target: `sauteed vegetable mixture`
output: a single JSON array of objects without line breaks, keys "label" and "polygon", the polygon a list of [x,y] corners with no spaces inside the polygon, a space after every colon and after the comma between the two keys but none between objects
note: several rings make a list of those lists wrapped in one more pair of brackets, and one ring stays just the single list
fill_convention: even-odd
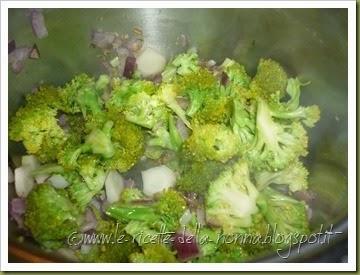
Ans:
[{"label": "sauteed vegetable mixture", "polygon": [[[319,106],[300,106],[301,87],[308,84],[295,77],[289,77],[281,65],[273,59],[260,59],[255,76],[250,76],[243,65],[228,58],[220,65],[201,60],[194,49],[174,57],[157,76],[149,76],[152,72],[147,60],[151,60],[151,53],[141,59],[127,58],[124,76],[106,74],[95,77],[87,74],[79,74],[61,88],[43,84],[36,92],[26,95],[26,102],[9,121],[9,139],[23,144],[27,153],[14,171],[14,183],[17,196],[10,203],[11,215],[22,229],[44,248],[54,250],[66,248],[72,251],[81,262],[242,262],[285,247],[296,241],[294,237],[309,233],[309,208],[306,201],[301,200],[299,195],[308,189],[308,172],[302,161],[308,152],[308,129],[314,127],[320,116]],[[276,241],[276,236],[283,236],[282,241]]]}]

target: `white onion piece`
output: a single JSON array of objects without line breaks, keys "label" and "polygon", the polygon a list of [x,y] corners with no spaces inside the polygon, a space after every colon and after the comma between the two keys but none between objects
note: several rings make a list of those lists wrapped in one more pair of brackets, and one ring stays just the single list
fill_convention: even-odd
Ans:
[{"label": "white onion piece", "polygon": [[192,217],[192,215],[190,211],[189,210],[188,208],[181,217],[179,221],[181,226],[185,226],[191,221]]},{"label": "white onion piece", "polygon": [[67,187],[69,184],[69,183],[63,176],[56,174],[54,175],[53,175],[47,180],[50,182],[52,186],[58,189],[62,189]]},{"label": "white onion piece", "polygon": [[16,168],[14,172],[15,176],[15,191],[18,196],[21,197],[25,198],[30,192],[34,186],[34,180],[32,176],[31,177],[31,173],[28,168],[28,167],[21,166],[21,167]]},{"label": "white onion piece", "polygon": [[33,155],[26,155],[22,157],[22,165],[23,167],[27,167],[29,170],[31,172],[36,169],[40,167],[41,164],[40,163],[37,158]]},{"label": "white onion piece", "polygon": [[105,183],[106,196],[107,200],[109,203],[113,203],[119,201],[121,192],[123,191],[124,187],[124,181],[122,176],[116,171],[114,170],[109,172],[106,178]]},{"label": "white onion piece", "polygon": [[11,168],[9,166],[8,168],[8,183],[13,183],[15,179],[14,176],[14,174]]},{"label": "white onion piece", "polygon": [[144,77],[148,77],[156,75],[162,72],[166,64],[166,58],[156,51],[150,48],[147,48],[138,56],[137,61],[137,66],[138,70],[141,74]]},{"label": "white onion piece", "polygon": [[41,184],[45,182],[50,176],[51,175],[46,174],[44,175],[39,175],[35,176],[35,180],[37,184]]},{"label": "white onion piece", "polygon": [[143,184],[143,190],[144,194],[148,196],[152,196],[156,193],[157,193],[174,186],[175,185],[176,177],[175,173],[165,165],[161,165],[161,166],[154,167],[147,170],[141,172],[142,176]]}]

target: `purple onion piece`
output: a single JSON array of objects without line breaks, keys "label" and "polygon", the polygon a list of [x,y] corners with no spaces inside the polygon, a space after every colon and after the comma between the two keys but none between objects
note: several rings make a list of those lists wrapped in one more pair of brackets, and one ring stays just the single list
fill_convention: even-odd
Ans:
[{"label": "purple onion piece", "polygon": [[86,232],[90,230],[95,230],[97,225],[97,220],[95,215],[91,209],[87,209],[85,213],[84,222],[81,228],[82,233],[83,232]]},{"label": "purple onion piece", "polygon": [[162,75],[160,74],[158,74],[156,75],[150,79],[150,80],[156,84],[160,84],[162,81]]},{"label": "purple onion piece", "polygon": [[131,78],[135,71],[136,67],[136,59],[137,58],[128,56],[126,59],[125,64],[123,75],[123,76],[127,78]]},{"label": "purple onion piece", "polygon": [[124,182],[124,188],[135,188],[136,183],[135,182],[132,178],[127,178],[129,179],[125,179]]},{"label": "purple onion piece", "polygon": [[222,72],[221,79],[221,84],[225,86],[227,85],[229,79],[227,74],[224,72]]},{"label": "purple onion piece", "polygon": [[308,204],[310,204],[315,200],[316,196],[314,193],[308,190],[304,191],[298,191],[294,192],[294,197],[299,200],[305,201]]},{"label": "purple onion piece", "polygon": [[46,27],[44,17],[41,11],[39,10],[32,10],[31,13],[31,23],[33,31],[36,37],[42,39],[40,38],[44,38],[48,36],[48,31]]},{"label": "purple onion piece", "polygon": [[39,59],[40,57],[40,53],[38,48],[36,44],[34,44],[30,52],[29,57],[31,59]]},{"label": "purple onion piece", "polygon": [[173,249],[177,251],[177,257],[179,260],[184,262],[197,257],[200,255],[200,250],[195,237],[194,235],[183,233],[176,233],[172,239],[172,245]]},{"label": "purple onion piece", "polygon": [[179,117],[176,121],[176,127],[179,133],[183,140],[186,140],[189,136],[189,130],[182,120]]},{"label": "purple onion piece", "polygon": [[8,54],[9,54],[15,50],[16,46],[15,40],[12,40],[8,42]]},{"label": "purple onion piece", "polygon": [[20,47],[22,48],[17,48],[9,54],[9,60],[8,60],[14,73],[20,73],[24,66],[25,61],[29,58],[30,53],[32,49],[33,48],[25,47]]},{"label": "purple onion piece", "polygon": [[12,219],[14,219],[20,229],[24,227],[23,218],[26,208],[25,200],[22,198],[13,198],[10,202],[9,208],[9,212]]},{"label": "purple onion piece", "polygon": [[103,49],[110,49],[113,47],[112,43],[113,43],[116,37],[116,33],[111,32],[93,31],[91,35],[91,45]]},{"label": "purple onion piece", "polygon": [[133,38],[129,40],[126,44],[127,49],[133,53],[135,53],[137,52],[142,48],[143,44],[143,40],[138,38]]}]

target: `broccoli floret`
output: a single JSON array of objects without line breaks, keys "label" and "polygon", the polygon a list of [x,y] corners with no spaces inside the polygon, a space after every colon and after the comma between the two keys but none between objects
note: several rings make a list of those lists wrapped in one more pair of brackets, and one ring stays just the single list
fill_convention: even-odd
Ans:
[{"label": "broccoli floret", "polygon": [[127,234],[124,230],[123,225],[115,223],[113,221],[99,220],[96,229],[96,234],[99,236],[104,236],[103,240],[109,239],[109,242],[103,241],[105,242],[92,245],[90,251],[85,254],[80,254],[80,259],[84,262],[107,263],[124,263],[129,262],[131,255],[140,251],[139,246],[133,241],[131,236]]},{"label": "broccoli floret", "polygon": [[44,105],[36,106],[32,104],[21,108],[17,111],[15,116],[10,120],[9,129],[9,136],[11,140],[18,141],[22,141],[28,153],[36,155],[43,162],[54,160],[56,156],[56,153],[60,151],[67,137],[63,129],[58,125],[56,116],[58,111]]},{"label": "broccoli floret", "polygon": [[297,160],[284,169],[276,172],[262,171],[258,171],[254,175],[258,189],[261,190],[273,183],[273,184],[288,185],[290,191],[293,192],[307,190],[308,186],[307,178],[309,174],[307,170],[301,162]]},{"label": "broccoli floret", "polygon": [[33,106],[33,107],[46,106],[56,110],[61,109],[61,108],[63,104],[62,98],[60,94],[61,89],[51,86],[40,86],[37,90],[36,92],[28,94],[26,97],[27,104]]},{"label": "broccoli floret", "polygon": [[144,152],[144,135],[140,127],[134,124],[127,121],[124,116],[120,116],[114,117],[114,126],[112,130],[112,142],[114,146],[114,153],[113,157],[106,160],[104,165],[109,169],[116,169],[122,172],[128,171],[132,167],[139,161]]},{"label": "broccoli floret", "polygon": [[307,107],[299,106],[300,92],[300,88],[303,84],[296,78],[289,78],[287,86],[286,91],[290,98],[288,102],[282,104],[278,102],[276,104],[270,105],[271,109],[272,116],[281,119],[285,119],[294,121],[295,120],[299,120],[303,122],[306,126],[310,127],[314,127],[315,123],[320,119],[320,108],[316,105],[309,106]]},{"label": "broccoli floret", "polygon": [[190,104],[186,111],[186,114],[191,117],[200,109],[204,102],[206,95],[217,89],[219,85],[215,77],[211,72],[204,68],[200,68],[199,70],[190,73],[184,76],[177,79],[176,82],[180,89],[181,93],[188,97],[190,101]]},{"label": "broccoli floret", "polygon": [[64,177],[70,184],[66,189],[67,192],[71,201],[76,205],[79,210],[83,212],[92,199],[101,189],[104,183],[105,182],[94,182],[97,183],[92,185],[94,189],[90,189],[88,185],[78,173],[74,172],[65,172],[63,175]]},{"label": "broccoli floret", "polygon": [[83,155],[79,158],[78,163],[78,169],[79,173],[82,177],[86,183],[89,189],[92,191],[98,192],[103,188],[106,177],[106,174],[103,168],[100,164],[100,160],[94,155]]},{"label": "broccoli floret", "polygon": [[177,85],[171,84],[165,84],[161,86],[160,86],[159,90],[158,95],[161,101],[165,103],[167,107],[171,109],[183,122],[188,128],[191,128],[190,122],[188,121],[186,117],[186,113],[181,107],[176,100],[177,95],[178,97],[179,88]]},{"label": "broccoli floret", "polygon": [[180,194],[172,190],[170,190],[159,194],[158,201],[151,204],[143,204],[137,203],[135,204],[119,202],[110,206],[105,210],[107,215],[121,222],[128,223],[131,221],[137,221],[146,223],[151,229],[159,230],[163,225],[169,230],[175,230],[180,226],[179,221],[185,210],[186,204],[184,199]]},{"label": "broccoli floret", "polygon": [[242,65],[228,58],[226,58],[221,66],[221,67],[224,71],[228,77],[229,81],[233,84],[238,86],[247,88],[249,86],[251,79],[246,72],[245,67]]},{"label": "broccoli floret", "polygon": [[210,183],[206,198],[206,215],[208,223],[214,225],[222,227],[225,233],[232,233],[242,228],[251,226],[252,222],[251,215],[257,212],[256,201],[258,194],[257,190],[250,180],[249,175],[249,171],[247,163],[243,161],[239,161],[232,166],[221,173],[217,179]]},{"label": "broccoli floret", "polygon": [[127,204],[137,200],[141,200],[145,198],[145,195],[137,188],[126,188],[122,191],[121,195],[120,200],[121,198],[121,202]]},{"label": "broccoli floret", "polygon": [[65,195],[61,191],[57,190],[49,184],[43,183],[36,186],[29,194],[26,200],[25,225],[31,232],[35,240],[45,247],[54,249],[63,246],[66,239],[70,234],[77,231],[79,227],[77,223],[79,213],[77,209]]},{"label": "broccoli floret", "polygon": [[129,99],[134,95],[140,93],[144,93],[149,96],[150,96],[156,92],[156,87],[153,82],[144,80],[128,80],[122,81],[118,80],[113,83],[112,91],[110,99],[106,102],[106,106],[109,112],[117,114],[124,110],[127,104]]},{"label": "broccoli floret", "polygon": [[298,201],[279,192],[267,186],[260,194],[257,202],[260,209],[266,220],[271,226],[274,232],[275,236],[279,236],[283,241],[282,243],[274,243],[275,247],[282,247],[291,244],[289,237],[290,235],[295,234],[306,235],[310,233],[307,212],[307,206],[303,201]]},{"label": "broccoli floret", "polygon": [[193,117],[193,120],[198,124],[212,123],[227,124],[232,114],[232,110],[231,101],[230,97],[224,94],[222,94],[220,90],[207,94],[204,99],[203,105]]},{"label": "broccoli floret", "polygon": [[168,82],[172,80],[176,75],[180,75],[183,76],[190,73],[198,71],[200,67],[197,53],[193,52],[194,51],[190,51],[187,53],[180,54],[175,57],[172,62],[167,65],[165,69],[162,73],[162,78],[164,82]]},{"label": "broccoli floret", "polygon": [[130,97],[126,105],[124,112],[126,119],[131,122],[146,128],[151,129],[156,125],[160,123],[161,124],[168,119],[168,112],[164,104],[155,96],[151,96],[144,92],[140,92]]},{"label": "broccoli floret", "polygon": [[135,263],[173,263],[178,262],[175,256],[175,252],[170,250],[169,248],[162,244],[150,244],[142,247],[142,251],[141,253],[139,252],[131,254],[129,258],[130,258],[130,262]]},{"label": "broccoli floret", "polygon": [[255,138],[256,132],[256,115],[253,109],[249,106],[245,105],[238,99],[233,99],[233,112],[231,120],[230,120],[233,131],[240,139],[240,151],[243,152],[251,147]]},{"label": "broccoli floret", "polygon": [[237,154],[239,145],[238,139],[234,133],[230,129],[225,126],[221,124],[206,124],[202,125],[197,125],[197,127],[193,129],[192,135],[184,142],[185,150],[197,160],[199,161],[210,160],[214,160],[218,161],[225,162]]},{"label": "broccoli floret", "polygon": [[183,168],[181,173],[176,182],[176,188],[183,192],[192,192],[196,193],[200,195],[205,195],[208,189],[210,182],[216,179],[220,172],[223,171],[226,166],[223,163],[209,160],[203,161],[185,160],[182,164]]},{"label": "broccoli floret", "polygon": [[267,104],[261,99],[258,104],[256,120],[256,137],[255,142],[251,149],[245,155],[255,170],[278,170],[283,169],[300,156],[305,156],[307,153],[307,145],[308,139],[306,131],[299,122],[294,122],[290,124],[286,124],[275,121]]},{"label": "broccoli floret", "polygon": [[167,149],[175,151],[177,151],[180,149],[183,142],[182,138],[179,133],[176,127],[174,119],[172,115],[169,115],[168,124],[167,126],[159,124],[160,125],[155,126],[151,133],[151,138],[147,141],[147,145],[150,146],[156,146]]},{"label": "broccoli floret", "polygon": [[250,84],[250,88],[259,92],[265,99],[270,98],[273,94],[278,94],[282,97],[285,93],[285,89],[287,84],[287,75],[286,73],[279,63],[271,59],[260,59],[257,69],[257,72]]},{"label": "broccoli floret", "polygon": [[82,152],[87,152],[89,151],[93,153],[93,154],[97,154],[102,156],[105,158],[111,158],[114,154],[114,147],[112,142],[111,141],[111,131],[114,124],[112,121],[107,121],[104,125],[102,130],[98,129],[94,129],[89,135],[85,137],[85,143],[82,147]]}]

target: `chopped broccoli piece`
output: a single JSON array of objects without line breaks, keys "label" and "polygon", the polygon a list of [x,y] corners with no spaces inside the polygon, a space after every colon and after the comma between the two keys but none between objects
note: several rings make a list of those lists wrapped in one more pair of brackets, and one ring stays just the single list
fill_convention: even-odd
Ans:
[{"label": "chopped broccoli piece", "polygon": [[192,135],[184,142],[185,149],[189,154],[194,156],[195,159],[199,161],[210,160],[214,160],[218,161],[225,162],[237,154],[238,152],[239,143],[237,138],[230,129],[225,126],[221,124],[205,124],[203,125],[199,125],[193,129]]},{"label": "chopped broccoli piece", "polygon": [[104,242],[92,245],[90,251],[85,254],[80,254],[80,259],[84,262],[107,263],[122,263],[129,262],[130,257],[133,253],[137,253],[140,249],[136,243],[132,241],[132,237],[124,231],[123,225],[115,223],[112,221],[100,220],[96,228],[96,234],[99,236],[104,236],[103,240],[109,239],[109,242],[104,241]]},{"label": "chopped broccoli piece", "polygon": [[302,163],[298,161],[295,161],[287,167],[285,169],[275,172],[264,171],[260,171],[255,173],[255,178],[258,189],[261,190],[268,186],[271,183],[275,184],[288,185],[291,192],[302,191],[308,189],[308,185],[307,178],[309,173]]},{"label": "chopped broccoli piece", "polygon": [[58,111],[47,106],[35,105],[30,104],[19,109],[14,117],[10,120],[9,129],[9,139],[16,141],[22,141],[28,153],[36,155],[43,162],[54,160],[56,156],[57,152],[61,151],[63,145],[67,137],[67,136],[63,129],[58,125],[56,116]]},{"label": "chopped broccoli piece", "polygon": [[270,97],[274,94],[278,93],[281,97],[285,94],[285,90],[287,83],[287,75],[286,73],[279,63],[271,59],[260,59],[257,69],[257,72],[250,84],[250,88],[253,90],[258,90],[262,95],[265,99]]},{"label": "chopped broccoli piece", "polygon": [[282,124],[273,120],[271,112],[267,104],[261,99],[258,104],[256,122],[256,131],[257,129],[255,143],[251,149],[246,153],[246,157],[249,161],[254,169],[259,170],[276,170],[284,169],[288,164],[292,162],[300,156],[305,156],[307,153],[307,146],[308,138],[305,130],[299,122],[294,122],[290,124]]},{"label": "chopped broccoli piece", "polygon": [[293,234],[309,234],[309,225],[307,213],[307,206],[304,202],[296,200],[272,189],[268,186],[259,194],[258,205],[267,222],[271,225],[272,228],[279,237],[284,240],[282,243],[276,243],[273,245],[281,247],[291,244],[289,236]]},{"label": "chopped broccoli piece", "polygon": [[79,214],[77,209],[65,195],[47,183],[36,185],[36,186],[30,193],[26,200],[25,225],[30,231],[35,240],[45,247],[54,249],[62,247],[67,237],[72,233],[77,231],[79,227],[78,222],[77,224]]},{"label": "chopped broccoli piece", "polygon": [[162,77],[163,81],[168,82],[172,80],[176,75],[180,75],[183,76],[192,72],[196,72],[199,68],[199,62],[197,53],[188,51],[190,52],[186,53],[185,53],[177,55],[175,59],[170,63],[166,66],[165,70],[162,73]]},{"label": "chopped broccoli piece", "polygon": [[247,163],[243,161],[239,161],[232,166],[221,173],[217,179],[210,183],[206,198],[206,215],[208,223],[217,226],[221,226],[225,233],[233,233],[242,228],[250,227],[252,223],[251,215],[256,213],[258,210],[256,205],[256,201],[258,194],[257,190],[250,180],[249,171]]},{"label": "chopped broccoli piece", "polygon": [[145,198],[145,195],[137,188],[126,188],[122,191],[121,196],[121,202],[125,203],[126,204],[130,203],[137,200],[141,200]]},{"label": "chopped broccoli piece", "polygon": [[226,58],[221,66],[221,67],[224,71],[228,77],[229,81],[233,84],[238,86],[247,88],[249,86],[251,79],[246,72],[245,67],[242,65],[228,58]]}]

